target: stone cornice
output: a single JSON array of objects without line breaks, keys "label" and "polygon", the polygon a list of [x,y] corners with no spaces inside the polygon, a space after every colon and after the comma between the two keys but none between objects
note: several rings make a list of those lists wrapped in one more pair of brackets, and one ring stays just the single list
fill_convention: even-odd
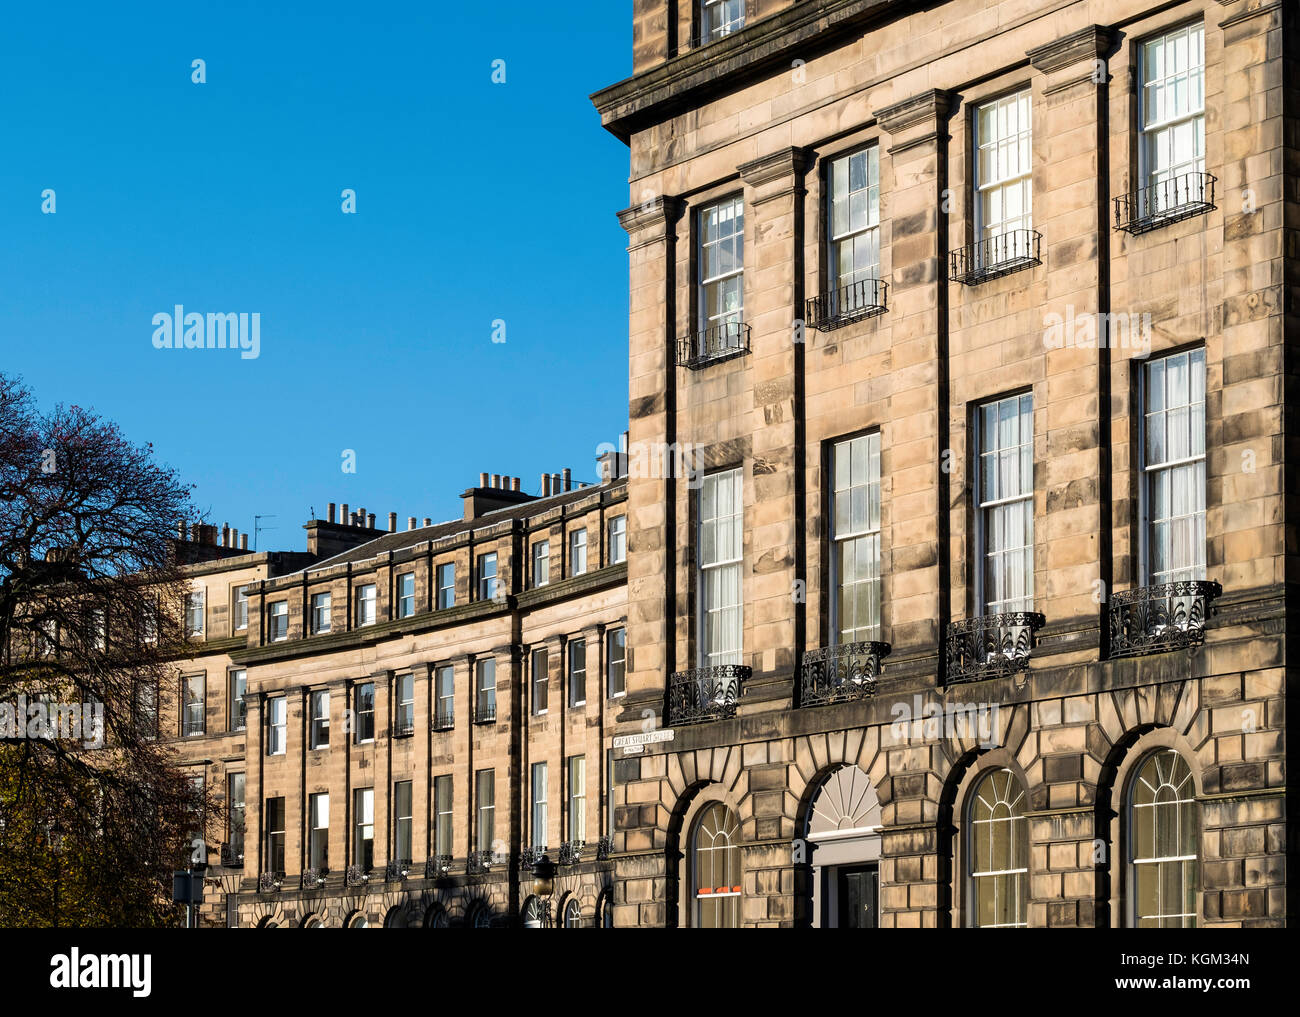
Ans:
[{"label": "stone cornice", "polygon": [[950,92],[938,89],[931,89],[886,107],[874,111],[874,115],[886,132],[892,134],[897,134],[911,127],[931,121],[937,125],[938,120],[947,114],[950,104]]},{"label": "stone cornice", "polygon": [[792,179],[796,186],[801,183],[802,175],[809,162],[806,150],[794,147],[789,147],[739,166],[738,170],[745,184],[756,187],[772,181]]},{"label": "stone cornice", "polygon": [[632,206],[617,213],[620,223],[629,236],[652,227],[661,226],[665,231],[678,220],[683,210],[684,202],[678,197],[667,195],[657,195],[649,200]]},{"label": "stone cornice", "polygon": [[[1244,9],[1230,15],[1218,24],[1221,29],[1226,28],[1258,16],[1269,14],[1276,10],[1280,10],[1282,6],[1281,0],[1273,0],[1273,2],[1264,2],[1252,8]],[[1237,0],[1218,0],[1225,7]]]},{"label": "stone cornice", "polygon": [[1084,60],[1092,61],[1103,55],[1113,44],[1114,36],[1110,29],[1097,25],[1092,25],[1045,45],[1029,50],[1026,54],[1034,68],[1045,73],[1051,73]]}]

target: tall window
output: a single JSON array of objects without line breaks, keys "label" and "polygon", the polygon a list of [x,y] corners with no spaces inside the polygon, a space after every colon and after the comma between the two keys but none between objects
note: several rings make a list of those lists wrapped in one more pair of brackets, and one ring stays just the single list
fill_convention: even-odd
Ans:
[{"label": "tall window", "polygon": [[691,845],[691,880],[695,904],[695,926],[701,928],[738,928],[742,887],[738,824],[730,810],[716,801],[705,808],[696,823]]},{"label": "tall window", "polygon": [[546,585],[549,581],[549,540],[539,540],[532,545],[532,586],[537,587]]},{"label": "tall window", "polygon": [[455,563],[445,563],[437,566],[436,574],[437,596],[437,601],[436,605],[438,609],[451,608],[455,603]]},{"label": "tall window", "polygon": [[371,625],[376,622],[377,588],[373,583],[359,586],[356,590],[356,618],[355,623],[358,627]]},{"label": "tall window", "polygon": [[1145,564],[1151,585],[1205,578],[1206,550],[1205,349],[1194,349],[1151,361],[1144,368],[1144,505],[1147,522]]},{"label": "tall window", "polygon": [[135,701],[135,716],[137,733],[143,738],[150,739],[158,737],[158,689],[155,683],[145,679],[136,686]]},{"label": "tall window", "polygon": [[182,677],[182,715],[181,734],[185,737],[205,734],[205,674]]},{"label": "tall window", "polygon": [[587,533],[585,528],[571,531],[568,538],[570,543],[569,550],[570,566],[569,575],[575,576],[584,574],[587,570]]},{"label": "tall window", "polygon": [[286,754],[287,725],[287,701],[285,696],[276,696],[266,700],[267,713],[266,718],[267,744],[267,756]]},{"label": "tall window", "polygon": [[1198,828],[1194,781],[1189,766],[1177,751],[1166,749],[1154,752],[1143,761],[1128,789],[1129,921],[1134,926],[1152,928],[1197,926]]},{"label": "tall window", "polygon": [[[1144,185],[1155,188],[1153,194],[1156,204],[1152,211],[1188,200],[1189,195],[1180,192],[1168,182],[1187,173],[1203,173],[1205,169],[1205,87],[1204,25],[1199,23],[1180,27],[1144,42],[1140,52],[1141,94],[1141,140],[1139,149]],[[1189,197],[1200,201],[1203,196],[1198,193]]]},{"label": "tall window", "polygon": [[586,830],[586,757],[581,755],[571,757],[568,761],[568,841],[580,843],[585,842]]},{"label": "tall window", "polygon": [[449,856],[453,855],[453,784],[451,775],[442,775],[435,778],[434,791],[434,851],[436,855]]},{"label": "tall window", "polygon": [[699,585],[701,608],[699,641],[701,666],[737,665],[741,663],[743,610],[742,592],[743,514],[741,475],[740,468],[706,475],[701,492],[699,556]]},{"label": "tall window", "polygon": [[981,605],[986,615],[1033,610],[1033,439],[1032,396],[1025,394],[986,403],[978,410],[978,486]]},{"label": "tall window", "polygon": [[329,797],[327,793],[316,793],[309,796],[309,868],[323,871],[328,869],[329,811]]},{"label": "tall window", "polygon": [[841,644],[880,639],[881,623],[881,527],[880,434],[874,433],[836,443],[833,450],[832,472],[833,494],[831,573],[834,592],[832,602],[834,639]]},{"label": "tall window", "polygon": [[412,616],[415,612],[415,576],[412,571],[398,576],[397,582],[398,592],[398,606],[397,617],[404,618]]},{"label": "tall window", "polygon": [[568,678],[569,706],[574,707],[585,705],[586,689],[586,639],[569,639],[568,646]]},{"label": "tall window", "polygon": [[1025,791],[1017,778],[1009,769],[993,770],[980,779],[971,795],[969,809],[969,924],[974,927],[1027,927],[1028,858],[1029,854],[1028,821],[1025,815]]},{"label": "tall window", "polygon": [[547,762],[533,763],[531,769],[532,791],[532,846],[543,851],[547,846],[548,812],[548,781]]},{"label": "tall window", "polygon": [[310,749],[321,749],[328,748],[330,743],[330,694],[328,690],[317,690],[310,693]]},{"label": "tall window", "polygon": [[248,626],[248,597],[249,585],[245,584],[234,587],[233,594],[232,614],[233,620],[233,631],[237,632],[246,630]]},{"label": "tall window", "polygon": [[235,866],[242,865],[244,852],[246,804],[245,799],[245,774],[240,772],[227,774],[227,842],[231,861]]},{"label": "tall window", "polygon": [[279,601],[269,604],[268,634],[270,641],[285,641],[288,637],[288,601]]},{"label": "tall window", "polygon": [[739,335],[739,326],[743,321],[744,293],[744,214],[742,197],[738,195],[699,210],[699,238],[698,281],[699,327],[702,331],[719,337],[718,345],[726,345],[724,339]]},{"label": "tall window", "polygon": [[454,669],[452,665],[445,665],[437,668],[435,675],[437,703],[436,701],[435,725],[438,730],[445,730],[453,727],[455,714]]},{"label": "tall window", "polygon": [[414,678],[413,674],[403,674],[396,677],[396,698],[394,720],[395,735],[406,735],[413,734],[415,729]]},{"label": "tall window", "polygon": [[413,856],[413,785],[411,780],[395,781],[393,796],[394,850],[395,860],[409,867]]},{"label": "tall window", "polygon": [[475,669],[475,721],[494,721],[496,717],[496,701],[495,658],[487,658],[476,661]]},{"label": "tall window", "polygon": [[200,589],[189,592],[186,599],[185,620],[186,635],[202,635],[204,631],[205,613],[205,591]]},{"label": "tall window", "polygon": [[745,9],[745,0],[700,0],[699,4],[701,23],[699,36],[701,43],[713,41],[740,29],[744,25]]},{"label": "tall window", "polygon": [[486,853],[491,851],[495,837],[494,827],[495,811],[495,770],[485,769],[476,772],[476,847],[478,851]]},{"label": "tall window", "polygon": [[610,564],[619,564],[626,560],[627,547],[626,540],[626,516],[615,516],[610,519],[608,525],[608,540],[609,544],[608,559]]},{"label": "tall window", "polygon": [[1013,232],[1032,230],[1032,132],[1030,91],[1026,89],[977,106],[974,122],[975,152],[975,206],[976,240],[987,243],[978,249],[977,262],[990,265],[1029,256],[1032,252],[1027,234]]},{"label": "tall window", "polygon": [[375,711],[375,695],[373,682],[357,684],[354,694],[354,719],[357,744],[372,741],[375,735],[374,715]]},{"label": "tall window", "polygon": [[228,675],[229,731],[244,731],[246,727],[246,710],[247,678],[245,669],[232,669]]},{"label": "tall window", "polygon": [[497,556],[495,552],[479,555],[478,566],[478,596],[480,600],[487,600],[496,598],[498,584],[497,571]]},{"label": "tall window", "polygon": [[285,869],[285,822],[286,816],[285,801],[284,797],[274,797],[266,799],[264,815],[266,870],[273,873],[283,873]]},{"label": "tall window", "polygon": [[877,302],[873,281],[880,279],[879,198],[880,194],[878,148],[874,146],[831,161],[828,171],[829,207],[829,274],[835,302],[832,310],[836,313],[847,313]]},{"label": "tall window", "polygon": [[374,843],[374,788],[359,788],[354,791],[354,864],[360,867],[363,872],[367,872],[373,867],[374,857],[373,851]]},{"label": "tall window", "polygon": [[534,715],[541,715],[546,713],[548,709],[549,673],[549,655],[546,647],[533,650],[531,657],[532,711]]},{"label": "tall window", "polygon": [[612,842],[615,832],[615,808],[614,785],[615,767],[614,750],[610,749],[606,751],[605,769],[606,781],[606,813],[605,817],[606,835]]},{"label": "tall window", "polygon": [[331,613],[332,595],[328,592],[312,594],[312,632],[319,634],[331,632],[332,620]]},{"label": "tall window", "polygon": [[607,694],[611,699],[625,695],[626,661],[626,633],[623,628],[608,630],[606,637],[607,683]]}]

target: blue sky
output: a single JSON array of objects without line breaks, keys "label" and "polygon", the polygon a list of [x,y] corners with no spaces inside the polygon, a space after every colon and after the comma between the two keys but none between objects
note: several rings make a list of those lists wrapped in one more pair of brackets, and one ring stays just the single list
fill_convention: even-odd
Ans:
[{"label": "blue sky", "polygon": [[[480,4],[173,3],[15,5],[0,41],[0,370],[22,375],[41,402],[91,405],[180,471],[213,521],[251,532],[254,514],[273,515],[261,547],[304,548],[303,523],[330,500],[406,516],[458,517],[459,495],[484,470],[523,477],[524,490],[537,491],[539,473],[571,466],[579,479],[595,479],[595,446],[616,439],[627,423],[627,242],[614,213],[627,204],[627,148],[601,129],[587,95],[630,73],[630,3],[594,0],[558,6],[514,0]],[[156,350],[151,318],[179,303],[188,311],[261,313],[261,352],[254,361],[224,350]],[[343,188],[355,189],[357,215],[341,212]],[[193,59],[206,61],[206,84],[191,82]],[[356,450],[356,474],[340,469],[344,449]],[[505,60],[505,85],[491,82],[493,60]],[[56,213],[41,213],[44,190],[55,190]],[[493,320],[506,323],[505,343],[492,343]]]}]

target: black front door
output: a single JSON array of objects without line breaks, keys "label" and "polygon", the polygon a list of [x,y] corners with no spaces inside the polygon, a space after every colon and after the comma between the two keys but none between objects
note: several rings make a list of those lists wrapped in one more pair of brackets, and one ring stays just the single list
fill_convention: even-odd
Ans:
[{"label": "black front door", "polygon": [[837,896],[838,928],[878,928],[878,865],[872,864],[863,866],[837,868],[836,886]]}]

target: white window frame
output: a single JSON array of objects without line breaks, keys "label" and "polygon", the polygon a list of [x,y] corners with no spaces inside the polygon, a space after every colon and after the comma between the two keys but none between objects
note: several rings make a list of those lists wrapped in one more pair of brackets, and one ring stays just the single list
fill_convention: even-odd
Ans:
[{"label": "white window frame", "polygon": [[[976,532],[976,601],[980,616],[1034,611],[1034,467],[1033,400],[1030,392],[1020,392],[977,404],[974,421]],[[1023,592],[1018,596],[1010,594],[995,601],[989,588],[988,573],[992,557],[1008,561],[1016,554],[1023,556]],[[999,424],[1002,419],[1002,408],[1014,403],[1017,433],[1013,442],[1003,446],[1000,426],[990,445],[985,410],[995,407]],[[985,459],[1009,463],[1013,451],[1016,456],[1015,476],[1018,481],[1015,491],[1005,492],[1000,489],[1008,476],[998,471],[999,490],[989,494],[985,470]],[[1028,543],[1024,544],[995,543],[999,524],[1004,531],[1016,505],[1021,507],[1019,511],[1027,514]],[[1027,436],[1020,431],[1026,411],[1029,431]],[[1014,573],[1007,571],[1003,582],[1010,582]]]},{"label": "white window frame", "polygon": [[585,527],[569,532],[569,542],[570,576],[584,575],[588,569],[588,551],[587,532]]},{"label": "white window frame", "polygon": [[[608,698],[614,699],[626,696],[626,677],[627,657],[626,628],[619,626],[607,630],[605,639],[606,645],[606,688]],[[614,688],[614,669],[616,662],[619,666],[619,674],[618,689]],[[620,654],[615,655],[615,636],[620,637]]]},{"label": "white window frame", "polygon": [[568,841],[576,843],[585,843],[586,833],[586,755],[573,755],[567,761],[568,795],[567,821]]},{"label": "white window frame", "polygon": [[[228,716],[228,725],[231,732],[247,730],[247,678],[246,669],[238,668],[231,668],[227,674],[227,684],[229,705]],[[241,694],[237,692],[238,681],[243,681],[243,690]]]},{"label": "white window frame", "polygon": [[746,0],[699,0],[700,25],[699,38],[701,45],[710,42],[715,41],[742,29],[745,23]]},{"label": "white window frame", "polygon": [[268,617],[271,642],[279,642],[288,640],[289,616],[287,599],[271,602],[268,606]]},{"label": "white window frame", "polygon": [[[697,546],[698,554],[697,576],[699,601],[697,640],[699,667],[707,667],[741,664],[743,659],[744,613],[743,535],[744,531],[744,487],[741,467],[736,467],[707,474],[701,487]],[[711,583],[723,584],[729,574],[734,576],[735,602],[723,601],[709,593]],[[714,635],[714,615],[734,614],[734,621],[720,620],[719,625],[727,625],[733,638],[723,641]],[[719,529],[730,530],[731,546],[723,551],[717,538]],[[729,486],[730,511],[724,511],[718,497]],[[714,509],[710,515],[710,499]]]},{"label": "white window frame", "polygon": [[[831,484],[828,526],[831,544],[830,557],[831,597],[829,634],[832,646],[864,641],[880,641],[882,628],[883,584],[881,562],[882,516],[881,465],[881,432],[874,431],[835,442],[831,448]],[[843,603],[851,589],[854,599],[854,618],[847,619]],[[852,552],[854,559],[852,578],[845,564],[846,556]],[[867,576],[859,575],[863,553],[866,557]],[[866,596],[865,617],[859,613],[865,609],[859,596]],[[850,621],[862,623],[845,626]]]},{"label": "white window frame", "polygon": [[[1130,927],[1142,927],[1142,921],[1154,920],[1158,927],[1172,927],[1162,924],[1171,919],[1178,919],[1178,927],[1196,927],[1199,923],[1199,910],[1190,912],[1182,909],[1190,891],[1195,901],[1200,867],[1199,853],[1182,853],[1184,834],[1183,824],[1185,817],[1191,824],[1190,834],[1199,851],[1200,827],[1194,778],[1187,760],[1177,750],[1165,748],[1146,753],[1136,766],[1128,783],[1125,806],[1127,860],[1128,864],[1126,894],[1127,921]],[[1141,915],[1137,883],[1141,865],[1162,867],[1177,865],[1182,889],[1177,912],[1161,907],[1156,915]],[[1136,839],[1138,829],[1137,808],[1157,809],[1176,807],[1173,854],[1144,854]],[[1144,776],[1153,762],[1160,785],[1153,789],[1153,797],[1166,788],[1179,797],[1141,804],[1134,801],[1138,783],[1151,784]],[[1161,846],[1158,841],[1160,834],[1169,830],[1169,825],[1154,821],[1149,825],[1153,836],[1152,848],[1159,852]],[[1163,761],[1167,767],[1176,761],[1177,765],[1167,772],[1159,765]],[[1175,785],[1181,769],[1182,777]]]},{"label": "white window frame", "polygon": [[415,615],[415,573],[412,571],[399,574],[397,578],[398,597],[397,612],[397,618],[406,618]]},{"label": "white window frame", "polygon": [[[1139,177],[1144,187],[1155,187],[1182,174],[1205,171],[1205,27],[1203,21],[1194,21],[1142,39],[1136,47],[1139,76]],[[1177,159],[1171,157],[1166,145],[1179,137],[1183,132],[1192,141],[1192,151]],[[1151,106],[1159,106],[1171,91],[1176,99],[1180,93],[1187,98],[1186,104],[1161,117]],[[1186,46],[1186,65],[1169,71],[1170,54],[1178,55],[1180,44]]]},{"label": "white window frame", "polygon": [[437,609],[443,609],[455,606],[455,562],[445,562],[436,566],[435,574],[437,587],[435,604]]},{"label": "white window frame", "polygon": [[312,613],[312,634],[325,634],[330,632],[332,627],[332,592],[326,591],[313,594],[311,607]]},{"label": "white window frame", "polygon": [[[485,707],[490,706],[492,711],[495,715],[496,703],[496,662],[494,657],[483,657],[474,661],[474,708],[475,720],[486,714]],[[491,685],[485,684],[484,677],[490,673],[491,678]]]},{"label": "white window frame", "polygon": [[549,583],[549,539],[543,539],[533,542],[532,547],[532,583],[535,588],[544,586]]},{"label": "white window frame", "polygon": [[[374,787],[354,789],[354,817],[353,864],[361,868],[363,872],[373,868],[374,858]],[[370,858],[365,860],[364,849],[367,842],[370,847]]]},{"label": "white window frame", "polygon": [[[531,687],[531,711],[534,716],[541,716],[548,713],[549,705],[549,649],[545,647],[533,648],[530,657]],[[538,663],[539,655],[542,659],[544,666],[539,672]],[[539,689],[541,693],[542,704],[539,708]]]},{"label": "white window frame", "polygon": [[435,725],[441,726],[441,719],[446,717],[454,727],[455,709],[455,677],[454,666],[449,664],[436,667],[434,676],[436,697],[436,709],[434,719]]},{"label": "white window frame", "polygon": [[[495,598],[499,582],[498,567],[498,558],[496,552],[488,552],[478,556],[478,592],[479,600],[490,600]],[[491,573],[487,571],[490,565]]]},{"label": "white window frame", "polygon": [[248,593],[251,584],[241,584],[233,587],[232,604],[233,623],[232,628],[233,632],[245,631],[248,627],[249,610],[248,605]]},{"label": "white window frame", "polygon": [[204,587],[198,587],[188,592],[186,597],[185,620],[185,633],[187,637],[203,636],[205,631],[206,613],[206,592]]},{"label": "white window frame", "polygon": [[627,548],[626,537],[626,515],[613,516],[609,521],[609,558],[610,564],[615,565],[626,561]]},{"label": "white window frame", "polygon": [[[742,325],[744,321],[744,200],[742,194],[735,194],[700,208],[697,219],[696,282],[699,327],[702,332],[728,324]],[[708,272],[710,255],[720,256],[729,246],[731,252],[730,269],[718,264],[718,271]],[[709,308],[710,296],[714,292],[718,297],[718,310],[711,314]],[[727,223],[726,232],[722,232],[721,223]],[[728,306],[728,299],[735,300],[734,306]],[[717,230],[716,235],[711,235],[710,230]]]},{"label": "white window frame", "polygon": [[[309,832],[308,837],[308,867],[319,871],[328,869],[329,813],[329,794],[326,792],[309,794],[308,811]],[[319,859],[317,850],[320,846]]]},{"label": "white window frame", "polygon": [[435,855],[451,856],[454,852],[454,780],[452,775],[445,774],[434,777],[434,818],[433,841]]},{"label": "white window frame", "polygon": [[[826,170],[827,192],[826,206],[828,243],[827,252],[828,274],[833,302],[838,302],[846,288],[869,279],[879,280],[881,270],[879,145],[873,144],[831,159]],[[861,299],[868,299],[874,294],[867,292],[862,297],[848,296],[844,306],[832,306],[831,313],[849,313],[859,308]],[[854,160],[861,160],[863,178],[858,187],[854,187]],[[853,268],[846,272],[844,248],[851,244],[853,249]],[[874,251],[874,255],[858,265],[859,240],[868,252]]]},{"label": "white window frame", "polygon": [[287,698],[283,695],[270,697],[266,700],[267,706],[266,726],[267,736],[267,756],[285,755],[287,751]]},{"label": "white window frame", "polygon": [[181,677],[182,688],[181,737],[198,737],[206,734],[206,673],[197,673]]},{"label": "white window frame", "polygon": [[[1033,252],[1024,237],[988,248],[980,246],[981,242],[1008,235],[1016,230],[1033,230],[1033,166],[1032,99],[1030,87],[1026,87],[979,104],[975,109],[971,124],[973,148],[974,213],[976,252],[997,248],[996,253],[976,254],[977,267],[1031,256]],[[1018,212],[1007,212],[1008,197],[1019,202]],[[998,205],[998,215],[991,214],[988,205]]]},{"label": "white window frame", "polygon": [[415,733],[415,678],[413,673],[407,672],[395,675],[394,735],[399,736]]},{"label": "white window frame", "polygon": [[[376,700],[375,683],[371,681],[356,683],[353,690],[353,703],[355,726],[355,744],[369,744],[375,740],[376,728],[375,722]],[[367,687],[370,691],[370,701],[368,709],[362,709],[363,691]],[[369,735],[363,738],[363,717],[369,717]]]},{"label": "white window frame", "polygon": [[317,689],[309,692],[309,749],[329,749],[331,736],[330,713],[330,691],[326,689]]},{"label": "white window frame", "polygon": [[[287,799],[283,796],[272,796],[265,799],[264,820],[266,860],[267,869],[272,872],[284,872],[287,866]],[[280,802],[279,811],[278,826],[272,826],[272,818],[275,811],[272,807],[273,802]],[[282,864],[276,865],[276,852],[277,836]]]},{"label": "white window frame", "polygon": [[478,852],[492,852],[495,838],[495,769],[488,768],[475,771],[475,842]]},{"label": "white window frame", "polygon": [[377,619],[377,583],[368,583],[356,587],[356,627],[363,627],[375,624]]},{"label": "white window frame", "polygon": [[[966,806],[967,814],[967,927],[1024,928],[1028,926],[1029,887],[1029,844],[1028,819],[1025,813],[1028,799],[1025,787],[1013,771],[1003,768],[982,773],[971,789]],[[1013,863],[1017,861],[1014,856],[1020,844],[1025,856],[1019,860],[1022,864],[1000,869],[977,870],[976,840],[988,829],[990,852],[1000,842],[991,824],[1011,823],[1010,832],[1006,839]],[[1019,920],[979,926],[979,895],[983,886],[990,886],[996,895],[1008,885],[1014,888],[1020,898],[1016,910]],[[1007,812],[986,820],[975,820],[975,807],[983,799],[992,812]],[[987,793],[993,794],[991,801],[982,797]],[[1003,787],[998,786],[999,777],[1004,781]]]},{"label": "white window frame", "polygon": [[546,761],[533,763],[531,767],[531,793],[532,797],[531,830],[531,843],[535,850],[543,851],[547,848],[548,830],[548,767]]},{"label": "white window frame", "polygon": [[[410,779],[393,781],[393,813],[394,861],[403,862],[409,866],[413,862],[414,846],[414,782]],[[403,807],[402,791],[404,787],[406,800]]]},{"label": "white window frame", "polygon": [[576,637],[567,640],[566,651],[567,666],[566,671],[566,690],[570,707],[575,708],[586,705],[587,665],[587,640],[583,637]]}]

